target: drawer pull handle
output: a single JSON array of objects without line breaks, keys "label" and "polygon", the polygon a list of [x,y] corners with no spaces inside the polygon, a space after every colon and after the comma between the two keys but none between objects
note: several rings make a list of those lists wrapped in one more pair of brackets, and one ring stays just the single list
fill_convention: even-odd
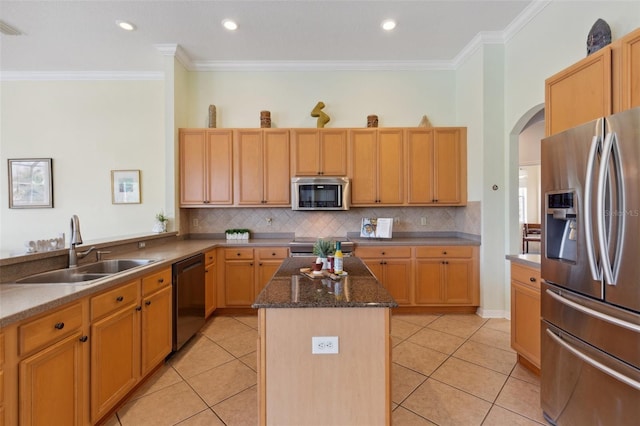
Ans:
[{"label": "drawer pull handle", "polygon": [[447,255],[447,251],[443,251],[443,255]]},{"label": "drawer pull handle", "polygon": [[65,322],[59,322],[54,325],[54,328],[58,330],[62,330],[63,329],[65,324],[63,323]]},{"label": "drawer pull handle", "polygon": [[117,302],[122,302],[124,299],[124,297],[122,296],[118,296],[116,299]]},{"label": "drawer pull handle", "polygon": [[141,311],[142,309],[142,307],[140,306],[138,306],[134,309],[137,311]]},{"label": "drawer pull handle", "polygon": [[163,283],[164,282],[164,278],[162,278],[158,279],[159,284],[160,283]]},{"label": "drawer pull handle", "polygon": [[536,282],[536,278],[534,277],[530,277],[530,282]]},{"label": "drawer pull handle", "polygon": [[384,256],[386,253],[383,251],[381,254]]},{"label": "drawer pull handle", "polygon": [[149,300],[145,302],[146,307],[147,306],[151,305],[151,301]]},{"label": "drawer pull handle", "polygon": [[238,252],[237,255],[238,256],[240,256],[242,254]]},{"label": "drawer pull handle", "polygon": [[88,338],[88,336],[84,335],[86,336],[81,336],[79,339],[79,341],[85,343],[83,342],[87,342]]}]

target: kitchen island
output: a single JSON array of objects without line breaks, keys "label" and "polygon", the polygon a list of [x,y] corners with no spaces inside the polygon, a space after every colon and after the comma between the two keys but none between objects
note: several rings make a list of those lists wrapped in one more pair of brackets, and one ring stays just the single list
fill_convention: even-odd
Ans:
[{"label": "kitchen island", "polygon": [[[308,425],[312,424],[335,425],[389,425],[391,417],[391,372],[390,309],[398,305],[371,273],[361,260],[355,257],[344,258],[344,269],[348,274],[335,281],[326,276],[312,278],[300,273],[300,268],[309,267],[315,258],[308,257],[292,257],[285,260],[272,279],[258,296],[253,307],[258,309],[259,326],[258,365],[259,416],[261,425]],[[321,338],[322,343],[314,345],[312,337]],[[338,352],[314,354],[314,350]]]}]

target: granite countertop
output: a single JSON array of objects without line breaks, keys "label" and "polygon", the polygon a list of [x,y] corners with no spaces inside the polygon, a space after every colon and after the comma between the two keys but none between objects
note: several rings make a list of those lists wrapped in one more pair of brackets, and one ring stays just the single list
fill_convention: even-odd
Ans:
[{"label": "granite countertop", "polygon": [[384,287],[383,287],[359,258],[355,257],[344,257],[344,269],[348,275],[342,277],[338,280],[333,280],[328,277],[316,278],[311,278],[300,273],[300,268],[308,267],[312,264],[315,257],[290,257],[284,261],[271,280],[258,296],[252,307],[257,308],[310,308],[333,307],[386,307],[391,308],[399,306]]},{"label": "granite countertop", "polygon": [[527,266],[538,269],[540,268],[541,260],[541,254],[517,254],[515,255],[506,255],[505,258],[510,261],[514,263],[518,263]]},{"label": "granite countertop", "polygon": [[419,245],[432,246],[481,245],[479,238],[466,234],[462,234],[454,232],[429,232],[425,233],[415,232],[401,232],[395,233],[391,239],[373,238],[364,238],[359,236],[359,233],[348,233],[347,238],[357,246],[403,245],[412,246],[421,246]]}]

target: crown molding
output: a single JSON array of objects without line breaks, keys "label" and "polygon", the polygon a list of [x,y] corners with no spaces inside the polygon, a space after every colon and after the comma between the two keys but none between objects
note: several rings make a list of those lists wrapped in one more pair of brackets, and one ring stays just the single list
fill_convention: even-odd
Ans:
[{"label": "crown molding", "polygon": [[164,80],[164,72],[144,71],[139,72],[133,71],[47,71],[43,72],[29,71],[0,71],[0,81],[103,81],[115,80],[128,81],[155,80]]},{"label": "crown molding", "polygon": [[172,56],[176,58],[185,68],[189,70],[193,70],[194,65],[191,59],[182,47],[178,44],[155,44],[154,46],[162,55],[167,56]]},{"label": "crown molding", "polygon": [[452,70],[451,63],[447,61],[200,61],[193,63],[193,67],[188,69],[191,71],[412,71],[435,70]]},{"label": "crown molding", "polygon": [[521,30],[536,16],[552,2],[552,0],[534,0],[507,26],[503,32],[504,34],[504,42],[507,42]]}]

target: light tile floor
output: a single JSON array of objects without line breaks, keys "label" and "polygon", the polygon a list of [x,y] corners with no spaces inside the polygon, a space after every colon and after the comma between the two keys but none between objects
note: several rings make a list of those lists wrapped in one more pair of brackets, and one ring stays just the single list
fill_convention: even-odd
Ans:
[{"label": "light tile floor", "polygon": [[[539,403],[539,378],[516,363],[516,355],[510,348],[510,321],[502,319],[484,319],[474,315],[393,315],[391,331],[393,344],[392,388],[393,412],[393,426],[450,425],[545,425]],[[188,426],[205,425],[252,426],[257,424],[256,357],[257,316],[212,317],[199,333],[178,353],[167,361],[107,422],[108,426],[175,425]]]}]

